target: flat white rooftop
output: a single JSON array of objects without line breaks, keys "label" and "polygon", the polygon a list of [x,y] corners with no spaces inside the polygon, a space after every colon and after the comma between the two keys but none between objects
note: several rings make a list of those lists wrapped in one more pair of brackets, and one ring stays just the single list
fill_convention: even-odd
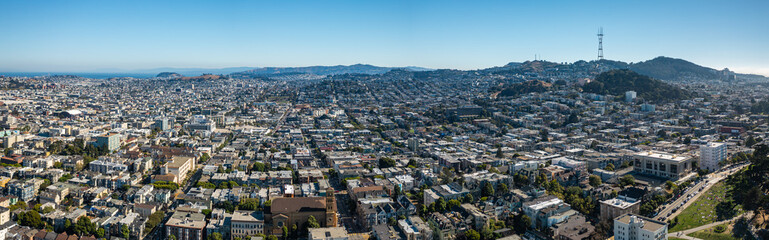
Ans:
[{"label": "flat white rooftop", "polygon": [[672,154],[663,152],[655,151],[642,151],[644,152],[639,152],[635,154],[637,156],[648,157],[666,160],[675,161],[679,161],[677,162],[684,161],[690,159],[690,157],[688,156]]}]

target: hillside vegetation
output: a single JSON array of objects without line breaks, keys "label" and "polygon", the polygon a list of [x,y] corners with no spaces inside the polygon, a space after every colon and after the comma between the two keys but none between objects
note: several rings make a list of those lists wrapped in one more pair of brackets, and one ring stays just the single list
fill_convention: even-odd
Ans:
[{"label": "hillside vegetation", "polygon": [[513,84],[506,88],[501,91],[499,95],[500,97],[515,96],[535,92],[544,92],[548,91],[552,88],[552,84],[541,81],[535,80],[528,81],[514,84]]},{"label": "hillside vegetation", "polygon": [[584,91],[589,93],[618,95],[622,95],[627,91],[633,91],[637,92],[637,96],[647,101],[658,102],[662,102],[685,99],[691,98],[691,93],[687,91],[659,80],[648,77],[626,69],[620,70],[613,70],[601,73],[596,77],[595,81],[589,83],[582,87]]}]

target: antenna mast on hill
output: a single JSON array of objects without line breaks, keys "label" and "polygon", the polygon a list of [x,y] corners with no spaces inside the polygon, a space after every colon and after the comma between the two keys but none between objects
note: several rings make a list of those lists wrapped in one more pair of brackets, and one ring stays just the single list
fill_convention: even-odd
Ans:
[{"label": "antenna mast on hill", "polygon": [[604,35],[603,36],[603,32],[602,27],[600,27],[597,35],[598,37],[599,44],[598,47],[598,60],[602,60],[604,58],[603,54],[602,39]]}]

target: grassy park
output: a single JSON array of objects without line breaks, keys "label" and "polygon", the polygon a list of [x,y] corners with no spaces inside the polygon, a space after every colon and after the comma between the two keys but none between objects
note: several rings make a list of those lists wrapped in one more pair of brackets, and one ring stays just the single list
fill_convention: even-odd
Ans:
[{"label": "grassy park", "polygon": [[737,240],[738,238],[733,237],[728,224],[722,224],[708,229],[702,230],[692,233],[688,234],[688,236],[694,237],[702,239],[725,240]]},{"label": "grassy park", "polygon": [[742,213],[743,211],[741,206],[735,203],[728,193],[731,187],[721,182],[713,186],[697,200],[685,209],[675,218],[671,222],[670,232],[675,232],[700,226],[718,221],[730,219]]}]

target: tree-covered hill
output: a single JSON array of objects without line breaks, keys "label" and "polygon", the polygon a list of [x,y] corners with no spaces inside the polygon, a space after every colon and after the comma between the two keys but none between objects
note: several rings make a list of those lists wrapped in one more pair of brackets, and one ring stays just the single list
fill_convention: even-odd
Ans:
[{"label": "tree-covered hill", "polygon": [[552,88],[552,84],[541,81],[535,80],[528,81],[514,84],[513,84],[506,88],[501,91],[498,96],[502,97],[513,96],[535,92],[543,92],[548,91]]},{"label": "tree-covered hill", "polygon": [[685,99],[691,98],[692,94],[687,91],[659,80],[625,69],[604,72],[598,75],[595,80],[583,86],[583,90],[586,92],[599,94],[622,95],[627,91],[633,91],[637,92],[637,96],[647,101],[658,102],[662,102]]}]

